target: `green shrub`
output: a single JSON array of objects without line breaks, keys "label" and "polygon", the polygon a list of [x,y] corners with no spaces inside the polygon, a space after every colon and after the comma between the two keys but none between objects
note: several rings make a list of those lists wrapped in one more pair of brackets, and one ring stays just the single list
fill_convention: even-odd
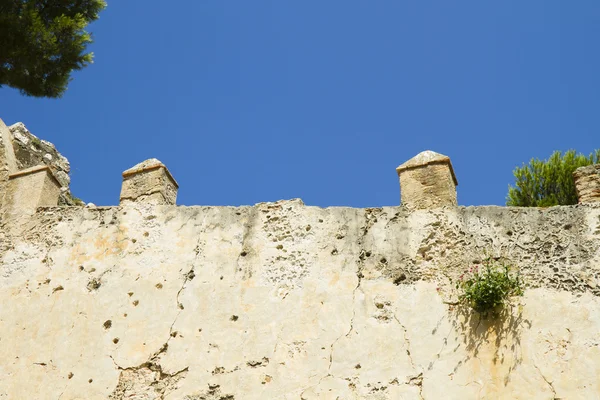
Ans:
[{"label": "green shrub", "polygon": [[536,207],[545,207],[559,205],[568,205],[577,204],[578,200],[573,177],[573,172],[580,167],[600,163],[600,149],[587,156],[580,154],[576,154],[575,150],[569,150],[562,155],[560,151],[555,151],[548,160],[532,159],[529,164],[518,167],[513,171],[516,187],[509,186],[509,190],[506,205],[511,206]]},{"label": "green shrub", "polygon": [[468,306],[477,312],[487,316],[490,312],[502,307],[510,297],[523,295],[523,284],[518,275],[519,274],[511,273],[511,269],[508,265],[495,261],[491,258],[487,258],[483,262],[481,266],[475,266],[471,268],[461,276],[455,286],[459,291],[459,303]]},{"label": "green shrub", "polygon": [[41,141],[40,139],[36,137],[32,137],[31,139],[32,143],[36,148],[40,149],[42,145]]}]

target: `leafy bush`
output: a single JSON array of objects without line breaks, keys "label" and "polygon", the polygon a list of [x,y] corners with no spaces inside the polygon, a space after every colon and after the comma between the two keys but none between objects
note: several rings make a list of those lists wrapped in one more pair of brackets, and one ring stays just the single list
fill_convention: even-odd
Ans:
[{"label": "leafy bush", "polygon": [[495,261],[491,258],[486,258],[481,266],[475,266],[471,268],[460,277],[455,287],[459,290],[459,303],[469,306],[475,311],[486,316],[491,311],[504,305],[507,300],[513,296],[519,296],[523,294],[523,284],[516,273],[511,275],[510,266]]},{"label": "leafy bush", "polygon": [[532,159],[529,164],[518,167],[513,171],[516,182],[516,187],[509,186],[509,190],[506,202],[507,206],[542,207],[577,204],[578,200],[573,177],[573,172],[580,167],[600,163],[600,149],[587,156],[580,154],[576,154],[575,150],[569,150],[562,155],[560,151],[555,151],[548,160]]}]

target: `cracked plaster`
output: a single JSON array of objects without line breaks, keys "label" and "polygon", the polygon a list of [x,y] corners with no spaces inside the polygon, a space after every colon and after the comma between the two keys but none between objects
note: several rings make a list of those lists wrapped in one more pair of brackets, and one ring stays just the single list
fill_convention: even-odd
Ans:
[{"label": "cracked plaster", "polygon": [[[493,207],[456,207],[410,212],[400,207],[365,209],[307,207],[297,200],[243,207],[185,207],[141,205],[99,208],[44,208],[20,226],[4,223],[0,230],[1,284],[0,335],[0,399],[44,398],[53,399],[223,400],[244,399],[503,399],[600,398],[600,353],[599,248],[600,206],[580,206],[531,209]],[[485,251],[519,266],[528,285],[525,295],[496,320],[483,320],[456,307],[451,282],[467,267],[481,261]]]}]

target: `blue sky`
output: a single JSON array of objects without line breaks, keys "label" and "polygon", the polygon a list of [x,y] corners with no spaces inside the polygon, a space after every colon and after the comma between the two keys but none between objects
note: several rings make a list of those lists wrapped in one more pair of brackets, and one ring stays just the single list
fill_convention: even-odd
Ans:
[{"label": "blue sky", "polygon": [[546,158],[555,150],[575,149],[586,154],[599,147],[600,102],[600,1],[466,1],[342,0],[262,1],[182,0],[168,4],[154,0],[113,1],[90,28],[94,38],[95,64],[75,74],[65,96],[58,100],[28,98],[9,88],[0,88],[0,116],[8,125],[21,120],[35,135],[52,142],[72,162],[72,192],[85,201],[103,205],[118,204],[122,171],[151,156],[163,160],[180,184],[178,205],[241,205],[299,197],[308,205],[371,207],[399,204],[399,187],[395,167],[427,148],[450,156],[459,182],[458,199],[461,205],[504,204],[508,186],[513,181],[512,170],[533,157]]}]

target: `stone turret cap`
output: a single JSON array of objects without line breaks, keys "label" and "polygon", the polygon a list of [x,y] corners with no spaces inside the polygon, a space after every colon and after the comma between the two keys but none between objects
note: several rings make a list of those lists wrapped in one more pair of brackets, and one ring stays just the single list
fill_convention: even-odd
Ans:
[{"label": "stone turret cap", "polygon": [[396,168],[398,175],[403,171],[416,168],[422,167],[427,165],[447,163],[449,167],[454,183],[457,187],[458,183],[451,162],[450,158],[447,156],[430,150],[426,150],[418,154],[414,157],[402,164]]},{"label": "stone turret cap", "polygon": [[178,189],[179,186],[177,182],[173,177],[167,167],[159,160],[155,158],[152,158],[139,163],[132,167],[126,170],[122,174],[123,178],[142,172],[148,171],[160,168],[163,168],[169,178],[175,185]]}]

